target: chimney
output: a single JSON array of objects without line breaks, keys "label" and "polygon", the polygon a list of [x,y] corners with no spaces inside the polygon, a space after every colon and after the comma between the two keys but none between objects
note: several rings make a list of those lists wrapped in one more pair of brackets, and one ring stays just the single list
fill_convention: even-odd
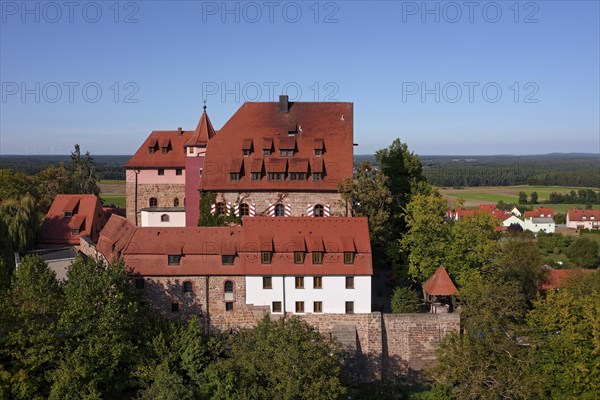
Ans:
[{"label": "chimney", "polygon": [[279,98],[279,111],[282,113],[286,113],[289,111],[288,96],[286,95],[280,95]]},{"label": "chimney", "polygon": [[181,137],[182,135],[182,127],[178,127],[178,137]]}]

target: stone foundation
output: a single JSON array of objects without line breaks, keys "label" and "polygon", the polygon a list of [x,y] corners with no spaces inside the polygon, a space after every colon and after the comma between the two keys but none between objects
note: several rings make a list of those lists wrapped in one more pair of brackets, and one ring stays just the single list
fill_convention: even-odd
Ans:
[{"label": "stone foundation", "polygon": [[[179,199],[179,206],[184,208],[185,202],[185,184],[138,184],[138,206],[137,225],[141,227],[141,218],[140,213],[141,209],[149,207],[149,201],[152,196],[157,199],[157,207],[173,207],[175,198]],[[126,182],[126,217],[132,224],[136,225],[135,212],[135,182]]]}]

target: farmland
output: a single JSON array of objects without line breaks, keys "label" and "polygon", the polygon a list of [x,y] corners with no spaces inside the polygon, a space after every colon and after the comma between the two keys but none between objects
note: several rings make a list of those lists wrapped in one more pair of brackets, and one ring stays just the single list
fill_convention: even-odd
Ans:
[{"label": "farmland", "polygon": [[106,206],[107,205],[114,204],[115,206],[125,208],[125,181],[121,180],[100,180],[99,186],[101,190],[101,194],[100,196]]}]

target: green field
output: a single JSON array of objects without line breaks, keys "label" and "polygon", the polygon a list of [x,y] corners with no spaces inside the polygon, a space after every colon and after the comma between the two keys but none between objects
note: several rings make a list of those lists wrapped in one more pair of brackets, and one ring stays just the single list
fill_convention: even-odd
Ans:
[{"label": "green field", "polygon": [[125,185],[126,181],[124,180],[101,180],[100,179],[99,184],[120,184]]},{"label": "green field", "polygon": [[125,208],[126,206],[126,198],[124,194],[123,195],[119,194],[101,194],[101,198],[104,204],[104,205],[108,205],[113,204],[118,207]]}]

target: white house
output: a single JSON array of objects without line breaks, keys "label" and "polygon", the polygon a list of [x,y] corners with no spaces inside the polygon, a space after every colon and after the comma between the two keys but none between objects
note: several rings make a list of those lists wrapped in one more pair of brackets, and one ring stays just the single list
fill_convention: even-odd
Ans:
[{"label": "white house", "polygon": [[514,207],[510,210],[510,214],[511,213],[516,216],[521,218],[522,214],[516,206],[512,206]]},{"label": "white house", "polygon": [[551,218],[543,218],[533,217],[531,218],[526,218],[524,222],[524,229],[536,233],[542,231],[546,233],[555,233],[555,221]]},{"label": "white house", "polygon": [[574,210],[569,210],[567,214],[566,225],[567,228],[580,229],[600,229],[600,210],[586,210],[572,209]]}]

